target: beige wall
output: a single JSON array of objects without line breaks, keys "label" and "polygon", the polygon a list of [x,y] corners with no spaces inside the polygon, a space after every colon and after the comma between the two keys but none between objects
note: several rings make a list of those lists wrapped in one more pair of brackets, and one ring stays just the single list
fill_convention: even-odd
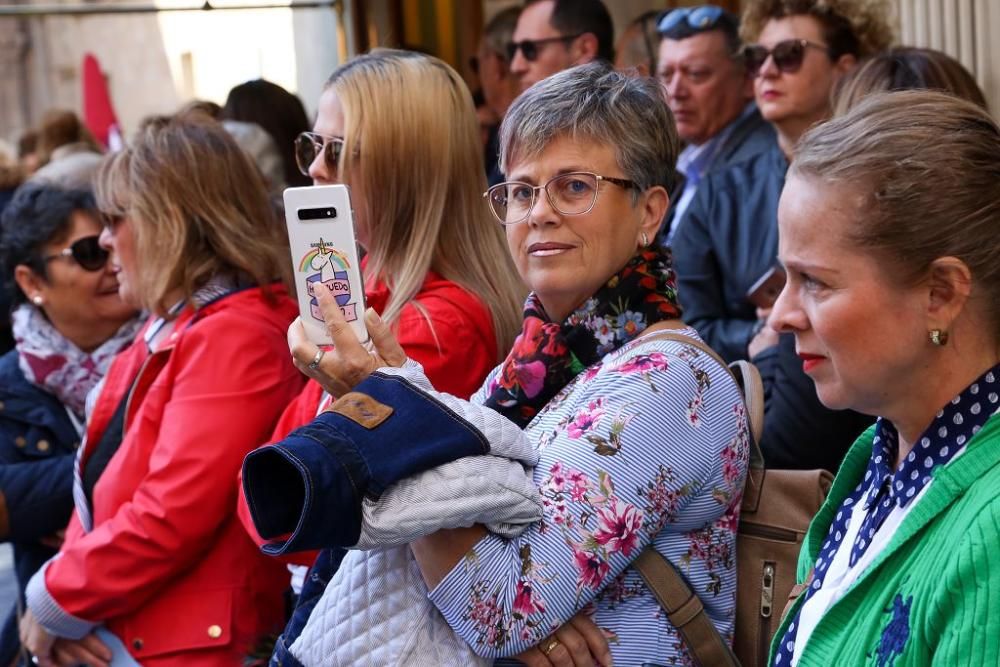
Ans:
[{"label": "beige wall", "polygon": [[[106,74],[114,105],[126,134],[146,115],[172,112],[189,99],[198,98],[223,103],[230,87],[257,77],[269,79],[300,95],[309,110],[314,109],[323,83],[338,62],[336,15],[333,9],[164,12],[143,14],[32,18],[19,21],[0,19],[0,137],[13,138],[47,109],[56,107],[82,110],[80,67],[84,53],[94,52]],[[216,7],[235,0],[213,0]],[[23,56],[18,55],[19,43],[24,45]],[[112,4],[107,0],[96,0],[94,4]]]},{"label": "beige wall", "polygon": [[996,116],[1000,113],[1000,41],[997,37],[1000,33],[1000,0],[895,0],[899,17],[900,29],[900,44],[932,48],[944,51],[961,61],[975,76],[985,93],[992,113]]}]

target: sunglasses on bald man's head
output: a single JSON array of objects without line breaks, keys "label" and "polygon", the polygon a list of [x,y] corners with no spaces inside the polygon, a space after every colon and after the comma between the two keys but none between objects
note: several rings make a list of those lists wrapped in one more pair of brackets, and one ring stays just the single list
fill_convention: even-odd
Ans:
[{"label": "sunglasses on bald man's head", "polygon": [[811,47],[824,51],[832,58],[833,54],[829,47],[802,39],[789,39],[777,43],[772,49],[768,49],[762,45],[746,45],[743,50],[743,56],[746,68],[751,77],[757,77],[769,57],[771,57],[776,68],[783,73],[794,73],[799,70],[804,60],[806,49]]},{"label": "sunglasses on bald man's head", "polygon": [[690,28],[700,31],[712,29],[726,11],[716,5],[703,5],[698,7],[683,7],[663,12],[657,19],[657,30],[660,34],[669,33],[685,22]]},{"label": "sunglasses on bald man's head", "polygon": [[70,258],[86,271],[97,271],[103,269],[106,265],[109,253],[99,245],[99,236],[95,235],[81,238],[57,253],[43,258],[46,262],[62,258]]}]

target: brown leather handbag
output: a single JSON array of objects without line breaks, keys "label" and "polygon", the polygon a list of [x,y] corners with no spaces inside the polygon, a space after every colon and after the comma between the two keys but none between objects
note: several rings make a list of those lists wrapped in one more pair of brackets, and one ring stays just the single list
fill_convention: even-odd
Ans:
[{"label": "brown leather handbag", "polygon": [[797,560],[808,525],[828,493],[833,477],[827,470],[770,470],[766,468],[758,443],[763,430],[764,412],[763,387],[759,372],[749,361],[738,361],[728,365],[706,345],[683,335],[663,332],[649,336],[688,344],[707,354],[734,376],[742,389],[751,431],[751,456],[742,505],[737,540],[737,603],[734,641],[732,650],[708,618],[700,601],[678,570],[650,546],[645,549],[634,565],[656,597],[697,661],[707,667],[725,666],[762,667],[767,664],[770,643],[788,599],[802,590],[795,583]]}]

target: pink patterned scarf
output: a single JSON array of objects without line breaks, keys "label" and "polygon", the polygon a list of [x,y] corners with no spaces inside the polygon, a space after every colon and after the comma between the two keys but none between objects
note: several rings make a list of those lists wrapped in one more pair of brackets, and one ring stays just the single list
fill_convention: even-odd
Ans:
[{"label": "pink patterned scarf", "polygon": [[115,355],[131,343],[143,322],[140,316],[127,322],[109,339],[92,352],[83,352],[56,330],[39,308],[29,304],[23,304],[14,311],[12,319],[13,331],[19,356],[19,366],[28,381],[38,387],[54,395],[83,421],[87,394],[101,379],[107,371]]}]

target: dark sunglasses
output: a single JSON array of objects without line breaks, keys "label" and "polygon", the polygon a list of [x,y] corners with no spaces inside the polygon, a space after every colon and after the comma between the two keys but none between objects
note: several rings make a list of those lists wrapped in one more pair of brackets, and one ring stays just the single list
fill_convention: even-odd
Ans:
[{"label": "dark sunglasses", "polygon": [[294,147],[297,166],[303,175],[309,176],[309,168],[319,154],[323,154],[327,169],[333,174],[337,171],[344,144],[343,138],[322,135],[312,132],[302,132],[295,140]]},{"label": "dark sunglasses", "polygon": [[507,44],[506,49],[507,62],[513,62],[518,50],[520,50],[522,54],[527,61],[532,62],[538,58],[539,52],[539,47],[551,43],[561,42],[566,43],[576,39],[585,33],[577,33],[577,34],[547,38],[535,40],[525,40],[518,42],[511,42]]},{"label": "dark sunglasses", "polygon": [[779,42],[770,50],[762,45],[749,45],[745,46],[742,53],[747,70],[751,77],[757,77],[769,56],[773,59],[774,64],[782,73],[794,73],[801,67],[805,54],[806,48],[811,47],[824,51],[832,58],[833,54],[830,48],[804,39],[790,39]]},{"label": "dark sunglasses", "polygon": [[657,20],[657,31],[661,34],[668,33],[685,22],[690,28],[698,30],[708,30],[715,26],[725,12],[723,8],[713,5],[703,5],[691,8],[685,7],[663,12]]},{"label": "dark sunglasses", "polygon": [[103,269],[106,265],[110,253],[99,245],[99,236],[95,235],[81,238],[62,250],[58,253],[43,258],[46,262],[57,259],[69,257],[85,270],[93,272]]}]

